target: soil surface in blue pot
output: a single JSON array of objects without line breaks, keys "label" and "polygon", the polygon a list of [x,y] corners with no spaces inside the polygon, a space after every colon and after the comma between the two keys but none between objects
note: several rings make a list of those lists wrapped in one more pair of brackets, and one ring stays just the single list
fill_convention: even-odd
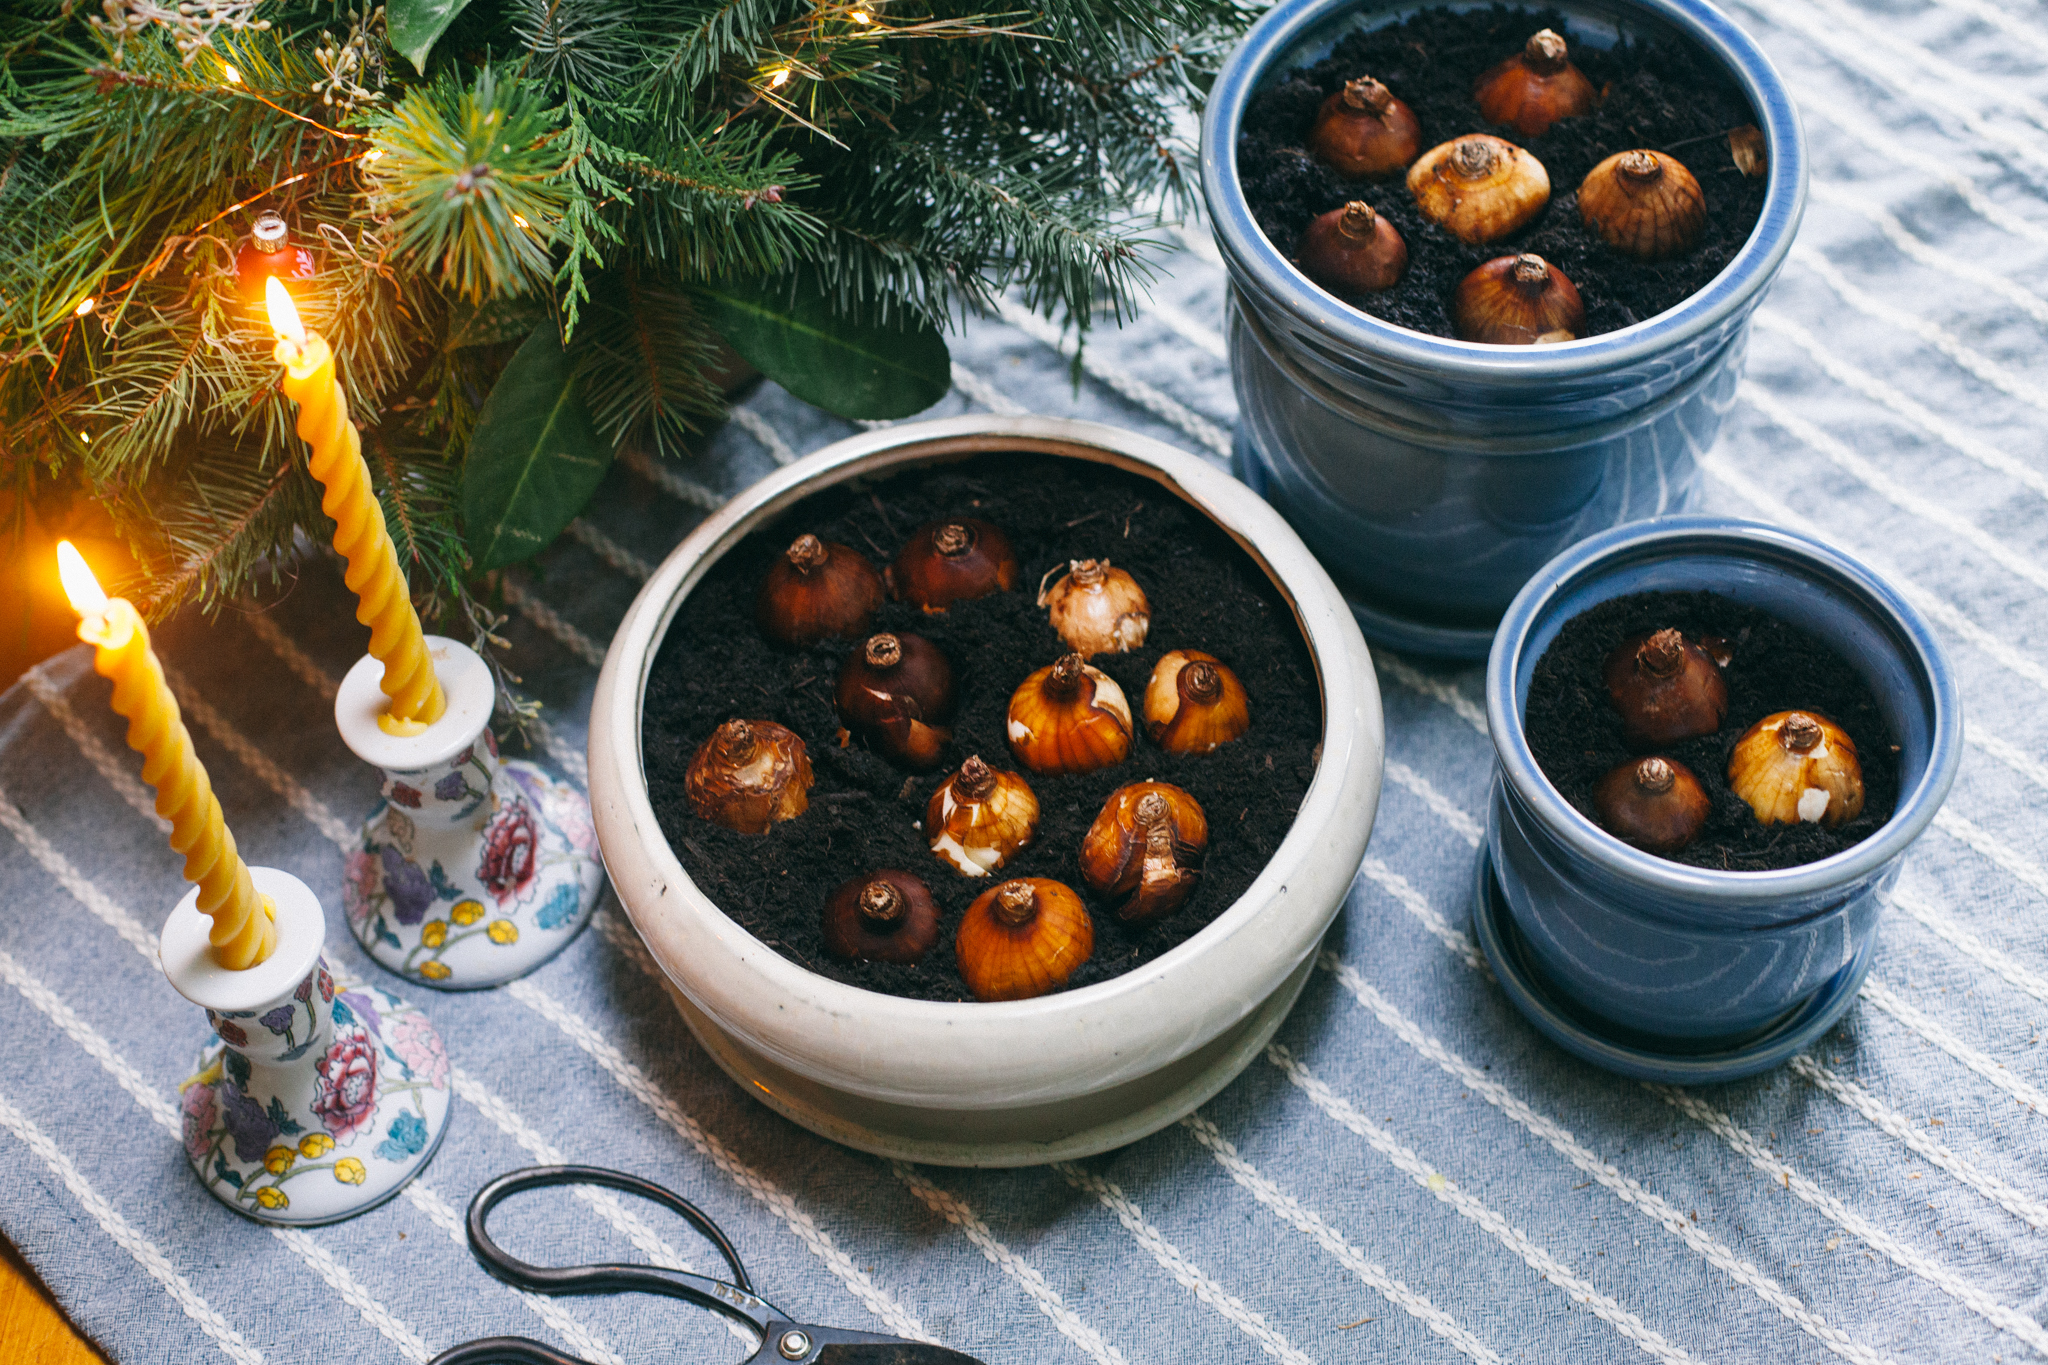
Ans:
[{"label": "soil surface in blue pot", "polygon": [[[647,680],[642,742],[649,792],[664,832],[695,884],[731,918],[789,960],[848,984],[908,997],[948,1001],[969,998],[953,949],[963,914],[977,896],[1010,877],[1050,877],[1086,895],[1078,857],[1083,836],[1115,789],[1154,779],[1191,792],[1208,818],[1208,848],[1193,895],[1169,916],[1138,928],[1120,923],[1111,905],[1090,896],[1095,951],[1066,984],[1070,990],[1129,971],[1187,940],[1243,895],[1284,839],[1315,774],[1322,731],[1322,696],[1299,622],[1264,570],[1216,524],[1152,480],[1099,464],[1024,454],[994,454],[817,492],[724,555],[682,603]],[[911,772],[844,731],[833,688],[853,642],[832,639],[799,651],[772,646],[756,627],[756,594],[771,564],[804,532],[853,548],[880,568],[922,522],[959,516],[984,519],[1005,531],[1020,561],[1016,589],[956,603],[939,615],[893,600],[874,613],[872,630],[922,635],[949,658],[956,686],[952,733],[935,768]],[[1042,575],[1086,558],[1106,558],[1135,577],[1150,601],[1150,626],[1141,647],[1088,660],[1122,687],[1138,729],[1125,761],[1092,772],[1049,776],[1025,770],[1008,747],[1009,697],[1028,675],[1067,652],[1035,598]],[[730,718],[774,720],[803,738],[815,776],[807,811],[760,834],[741,834],[694,816],[686,799],[685,772],[699,744]],[[970,754],[1026,778],[1041,807],[1037,838],[992,876],[966,877],[938,860],[921,825],[931,796]],[[821,918],[827,895],[853,877],[899,868],[923,880],[939,907],[939,939],[919,963],[839,962],[827,954]],[[1142,711],[1147,684],[1162,654],[1181,648],[1214,654],[1238,674],[1248,695],[1250,728],[1205,754],[1166,753],[1147,732]]]},{"label": "soil surface in blue pot", "polygon": [[[1771,615],[1715,593],[1641,593],[1608,601],[1566,622],[1531,674],[1524,728],[1531,752],[1551,783],[1582,815],[1604,825],[1594,793],[1602,778],[1617,767],[1653,754],[1686,766],[1705,789],[1711,804],[1703,826],[1690,844],[1661,856],[1695,866],[1742,872],[1787,868],[1831,856],[1869,837],[1891,817],[1898,795],[1897,747],[1866,681],[1826,645]],[[1787,711],[1811,712],[1843,728],[1854,742],[1863,782],[1863,809],[1838,826],[1804,822],[1765,826],[1728,781],[1729,759],[1746,730],[1764,717]],[[1726,689],[1726,716],[1713,732],[1659,746],[1631,745],[1606,680],[1607,661],[1623,643],[1669,627],[1728,661],[1720,670]]]},{"label": "soil surface in blue pot", "polygon": [[[1400,282],[1384,291],[1346,296],[1351,305],[1392,323],[1437,336],[1454,337],[1453,301],[1461,280],[1486,261],[1525,252],[1540,255],[1573,282],[1585,306],[1584,337],[1621,329],[1675,306],[1717,276],[1749,238],[1765,203],[1767,179],[1743,174],[1732,159],[1727,133],[1757,118],[1735,83],[1706,52],[1683,42],[1646,42],[1602,50],[1583,40],[1556,10],[1496,8],[1466,12],[1429,10],[1398,25],[1348,36],[1320,63],[1288,73],[1252,101],[1242,124],[1239,144],[1241,188],[1260,226],[1277,248],[1292,258],[1314,217],[1360,199],[1396,226],[1406,244],[1409,266]],[[1492,243],[1469,245],[1422,217],[1399,174],[1385,180],[1349,179],[1304,151],[1323,102],[1353,78],[1370,75],[1411,107],[1420,123],[1422,150],[1470,133],[1492,133],[1528,150],[1544,165],[1552,188],[1548,204],[1526,227]],[[1641,261],[1608,246],[1581,221],[1577,190],[1588,172],[1610,155],[1646,148],[1675,156],[1694,174],[1703,192],[1707,218],[1696,243],[1685,256]],[[1485,121],[1473,96],[1474,81],[1547,26],[1567,38],[1571,61],[1605,94],[1595,111],[1559,121],[1533,138]]]}]

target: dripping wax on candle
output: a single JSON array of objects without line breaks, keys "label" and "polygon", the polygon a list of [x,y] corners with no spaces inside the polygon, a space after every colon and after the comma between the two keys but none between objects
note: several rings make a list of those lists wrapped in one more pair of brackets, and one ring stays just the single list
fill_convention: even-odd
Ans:
[{"label": "dripping wax on candle", "polygon": [[346,583],[359,599],[358,620],[372,629],[369,653],[384,665],[381,685],[390,705],[377,721],[384,732],[402,737],[419,733],[443,715],[446,703],[381,509],[371,490],[368,469],[336,375],[332,350],[319,334],[307,332],[284,285],[274,275],[266,281],[266,302],[272,327],[278,338],[273,356],[286,369],[283,392],[300,406],[297,431],[311,449],[309,468],[324,487],[322,510],[336,523],[335,548],[347,561]]},{"label": "dripping wax on candle", "polygon": [[199,886],[198,909],[213,919],[209,940],[219,965],[234,971],[255,966],[268,959],[275,946],[274,905],[256,890],[221,811],[151,646],[146,626],[129,601],[106,596],[79,552],[67,541],[58,542],[59,575],[72,607],[80,615],[79,638],[95,646],[95,670],[114,684],[112,708],[129,721],[127,743],[144,757],[142,776],[156,791],[156,811],[171,822],[170,846],[185,857],[184,877]]}]

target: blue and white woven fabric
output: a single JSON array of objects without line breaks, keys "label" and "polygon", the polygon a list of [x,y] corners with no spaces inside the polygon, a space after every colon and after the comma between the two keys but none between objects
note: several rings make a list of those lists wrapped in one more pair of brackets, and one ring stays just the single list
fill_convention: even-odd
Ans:
[{"label": "blue and white woven fabric", "polygon": [[[706,1313],[645,1299],[540,1301],[487,1280],[462,1247],[458,1213],[487,1177],[538,1160],[616,1165],[686,1192],[728,1228],[768,1296],[801,1318],[939,1339],[997,1364],[1383,1360],[1991,1362],[2048,1355],[2048,937],[2048,366],[2048,6],[2027,0],[1756,0],[1738,10],[1791,81],[1813,139],[1813,199],[1798,249],[1758,320],[1742,396],[1707,467],[1710,506],[1818,532],[1879,567],[1935,622],[1963,678],[1971,743],[1949,806],[1909,857],[1863,1000],[1821,1044],[1772,1076],[1692,1093],[1624,1083],[1541,1041],[1490,982],[1464,926],[1490,760],[1475,668],[1446,674],[1383,655],[1388,777],[1368,858],[1320,970],[1270,1052],[1202,1112],[1131,1148],[1076,1165],[1001,1174],[913,1168],[848,1152],[785,1123],[730,1084],[684,1031],[615,907],[557,961],[509,989],[423,999],[450,1046],[458,1104],[449,1140],[422,1179],[386,1208],[332,1229],[270,1232],[229,1215],[193,1181],[177,1138],[176,1095],[206,1028],[155,965],[152,934],[184,887],[83,650],[68,652],[0,699],[0,1227],[118,1362],[420,1362],[456,1340],[511,1331],[598,1361],[736,1361],[750,1349]],[[376,775],[345,752],[330,720],[333,682],[365,645],[332,572],[317,560],[273,609],[161,632],[198,744],[246,855],[301,876],[331,909],[330,961],[372,975],[340,922],[341,843],[375,799]],[[697,467],[622,464],[564,542],[513,575],[512,665],[550,708],[552,760],[575,780],[595,663],[641,576],[722,496],[849,428],[771,387],[751,398]],[[1143,315],[1090,343],[1078,389],[1049,329],[1010,313],[967,328],[944,414],[981,407],[1072,414],[1134,427],[1221,461],[1235,415],[1219,336],[1223,281],[1206,247],[1190,246]],[[711,1260],[678,1224],[563,1193],[505,1218],[507,1247],[526,1258]]]}]

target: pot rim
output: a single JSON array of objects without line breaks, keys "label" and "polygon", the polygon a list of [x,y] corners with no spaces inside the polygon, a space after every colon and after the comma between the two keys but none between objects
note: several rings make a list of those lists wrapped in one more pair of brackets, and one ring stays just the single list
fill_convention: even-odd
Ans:
[{"label": "pot rim", "polygon": [[[1517,595],[1500,623],[1488,662],[1486,696],[1489,732],[1508,791],[1554,839],[1604,872],[1641,888],[1653,898],[1684,898],[1712,909],[1755,907],[1813,894],[1869,876],[1900,855],[1926,829],[1948,794],[1961,760],[1963,718],[1960,691],[1953,668],[1925,618],[1888,582],[1848,553],[1800,532],[1762,522],[1696,513],[1622,525],[1578,543],[1544,566]],[[1910,790],[1902,792],[1890,819],[1864,841],[1818,861],[1770,871],[1729,871],[1699,868],[1657,857],[1622,842],[1573,807],[1543,773],[1528,745],[1516,696],[1516,677],[1532,631],[1554,601],[1617,563],[1680,558],[1703,553],[1729,554],[1797,566],[1814,584],[1849,596],[1890,626],[1931,701],[1934,719],[1926,766]]]},{"label": "pot rim", "polygon": [[[1663,354],[1752,307],[1786,260],[1803,213],[1809,168],[1796,105],[1773,63],[1747,33],[1706,0],[1613,0],[1622,7],[1640,9],[1671,24],[1718,59],[1744,91],[1766,136],[1770,160],[1765,203],[1755,228],[1730,263],[1702,289],[1661,313],[1611,333],[1539,347],[1505,347],[1432,336],[1384,321],[1346,304],[1313,283],[1276,248],[1251,216],[1239,179],[1236,142],[1244,113],[1265,74],[1306,32],[1349,10],[1362,9],[1369,0],[1283,0],[1251,29],[1220,72],[1203,111],[1200,158],[1202,186],[1210,223],[1233,277],[1254,287],[1261,303],[1272,305],[1352,351],[1442,377],[1495,384],[1536,387],[1597,375]],[[1419,6],[1397,2],[1386,6],[1389,14]]]},{"label": "pot rim", "polygon": [[[1119,428],[1068,419],[976,415],[899,425],[846,438],[777,471],[704,519],[667,557],[642,589],[614,637],[596,687],[590,733],[591,788],[601,843],[630,838],[639,858],[605,849],[621,900],[636,919],[686,916],[697,969],[682,987],[705,1014],[802,1073],[879,1098],[990,1108],[1092,1089],[1147,1073],[1195,1048],[1250,1011],[1320,942],[1356,869],[1355,858],[1327,906],[1317,907],[1303,885],[1348,842],[1362,858],[1376,806],[1385,741],[1377,681],[1362,636],[1341,594],[1285,522],[1234,479],[1192,455]],[[653,659],[676,611],[712,565],[760,524],[808,495],[863,473],[885,474],[926,461],[1021,449],[1057,453],[1060,447],[1092,447],[1112,464],[1154,478],[1214,521],[1258,560],[1293,604],[1321,682],[1324,712],[1321,761],[1287,834],[1249,888],[1199,933],[1148,963],[1103,982],[1030,1000],[999,1002],[913,1000],[848,985],[801,967],[755,939],[692,882],[654,816],[642,755],[642,706]],[[930,1055],[901,1058],[899,1029],[948,1045]],[[1019,1028],[1036,1029],[1047,1044],[1042,1054],[1013,1047]],[[1059,1085],[1034,1074],[1053,1055],[1066,1062]],[[881,468],[851,468],[892,452],[896,458]],[[913,1090],[894,1075],[907,1069],[919,1072]],[[991,1057],[976,1048],[1008,1043]]]}]

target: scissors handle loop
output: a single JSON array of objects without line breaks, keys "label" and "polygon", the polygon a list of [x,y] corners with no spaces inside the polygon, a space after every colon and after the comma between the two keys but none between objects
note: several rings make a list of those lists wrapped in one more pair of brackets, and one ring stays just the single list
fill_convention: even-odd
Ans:
[{"label": "scissors handle loop", "polygon": [[[468,1209],[467,1232],[472,1251],[490,1275],[517,1288],[555,1295],[644,1292],[685,1299],[742,1321],[763,1334],[785,1315],[757,1295],[734,1247],[711,1218],[682,1197],[656,1184],[617,1171],[587,1166],[564,1165],[523,1168],[491,1181],[478,1192]],[[650,1200],[680,1215],[717,1248],[733,1275],[730,1283],[687,1271],[652,1265],[611,1263],[565,1267],[538,1267],[509,1256],[490,1236],[485,1223],[492,1209],[510,1195],[535,1189],[576,1185],[602,1186]]]}]

